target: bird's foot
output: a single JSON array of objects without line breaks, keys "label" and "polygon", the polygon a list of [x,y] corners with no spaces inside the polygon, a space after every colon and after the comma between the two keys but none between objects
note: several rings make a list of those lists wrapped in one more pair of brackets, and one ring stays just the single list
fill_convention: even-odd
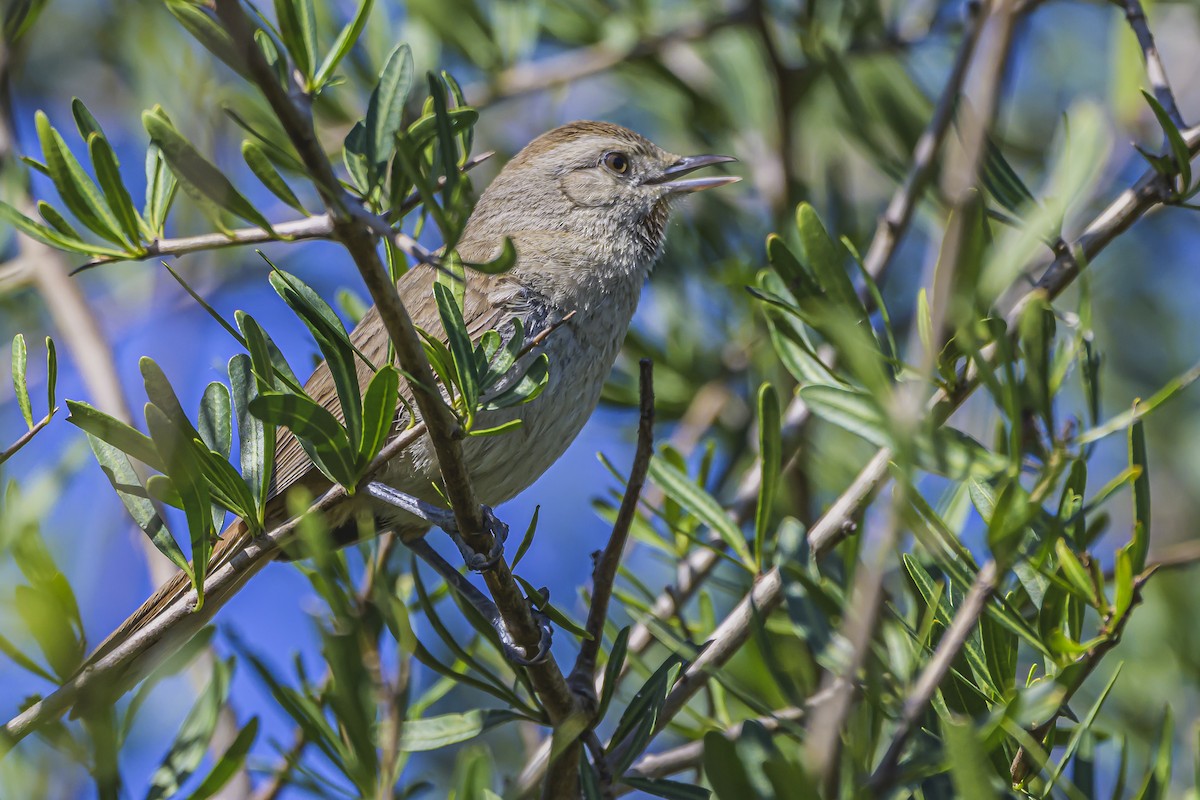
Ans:
[{"label": "bird's foot", "polygon": [[455,544],[469,570],[483,572],[494,568],[503,556],[505,543],[509,531],[508,526],[496,517],[491,508],[485,506],[481,508],[485,532],[492,534],[492,545],[486,553],[481,553],[472,548],[461,535],[453,512],[394,489],[377,481],[366,484],[366,491],[371,497],[407,512],[420,519],[444,530]]},{"label": "bird's foot", "polygon": [[540,636],[532,656],[526,654],[530,648],[516,643],[497,606],[429,545],[424,538],[404,543],[410,550],[433,568],[459,596],[472,606],[496,633],[503,652],[510,661],[519,666],[530,666],[544,662],[548,658],[552,640],[553,630],[548,617],[532,605],[530,610]]},{"label": "bird's foot", "polygon": [[530,647],[517,644],[513,638],[502,618],[498,618],[498,624],[494,625],[499,635],[504,654],[510,661],[519,666],[528,667],[543,663],[548,659],[552,642],[553,630],[550,619],[547,615],[537,608],[530,602],[530,609],[531,615],[539,632],[539,640],[532,656],[527,655]]}]

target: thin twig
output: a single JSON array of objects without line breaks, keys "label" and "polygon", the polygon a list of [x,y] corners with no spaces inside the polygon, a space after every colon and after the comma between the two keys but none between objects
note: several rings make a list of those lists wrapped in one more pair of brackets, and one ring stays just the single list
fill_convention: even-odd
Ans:
[{"label": "thin twig", "polygon": [[653,380],[653,365],[651,359],[642,359],[639,364],[640,408],[636,450],[626,487],[607,545],[602,553],[598,552],[593,570],[593,590],[585,629],[591,638],[584,639],[569,679],[572,690],[594,698],[595,694],[594,683],[597,659],[607,617],[608,607],[617,573],[646,478],[653,451],[653,427],[655,414]]},{"label": "thin twig", "polygon": [[968,636],[984,611],[987,603],[997,586],[998,572],[996,561],[988,561],[981,569],[932,656],[925,666],[904,705],[899,723],[885,754],[870,780],[871,790],[876,793],[886,793],[894,781],[896,767],[908,738],[931,698],[965,643]]},{"label": "thin twig", "polygon": [[[493,544],[463,458],[461,440],[455,435],[458,427],[452,413],[443,400],[413,323],[384,267],[375,246],[376,231],[364,223],[360,206],[341,186],[316,135],[307,96],[293,97],[282,87],[254,40],[255,28],[237,0],[216,0],[216,12],[231,35],[235,46],[307,168],[333,222],[333,234],[350,253],[365,282],[402,367],[428,432],[441,472],[443,484],[459,529],[466,540],[477,551],[486,552]],[[541,635],[526,598],[503,559],[483,577],[515,642],[534,653]],[[569,718],[576,708],[573,697],[559,668],[552,658],[528,668],[529,676],[553,723]]]},{"label": "thin twig", "polygon": [[[653,380],[653,365],[651,359],[642,359],[639,364],[640,409],[636,449],[625,491],[607,544],[603,552],[595,554],[592,595],[585,629],[590,638],[584,639],[568,681],[582,708],[594,715],[596,699],[595,676],[598,654],[603,638],[610,599],[631,526],[635,518],[640,497],[653,453],[653,428],[655,412]],[[555,769],[577,769],[576,764],[567,764],[567,758],[561,757],[549,765],[548,783],[556,782]],[[591,719],[583,735],[595,736],[593,729],[600,720]],[[604,761],[601,747],[598,754],[594,753],[598,766]],[[611,791],[611,778],[601,786]]]},{"label": "thin twig", "polygon": [[[226,233],[214,232],[185,237],[157,239],[147,244],[141,253],[124,256],[107,256],[93,259],[72,271],[72,275],[106,264],[127,261],[138,261],[156,257],[173,256],[251,244],[333,238],[333,225],[331,216],[326,213],[301,219],[272,224],[273,233],[257,227],[236,229]],[[385,228],[382,235],[394,237],[396,244],[405,252],[423,254],[422,261],[428,259],[428,253],[405,234],[394,230],[381,217],[380,222]],[[412,192],[398,208],[386,215],[388,219],[400,219],[418,206],[422,199],[418,194]],[[460,169],[464,173],[491,157],[495,153],[488,151],[468,160]],[[445,181],[445,176],[438,179],[439,185]]]},{"label": "thin twig", "polygon": [[42,430],[49,424],[54,414],[58,408],[51,410],[48,414],[28,430],[11,445],[6,449],[0,453],[0,464],[2,464],[10,458],[27,444]]},{"label": "thin twig", "polygon": [[930,121],[915,145],[910,168],[903,181],[893,194],[883,214],[878,220],[875,233],[863,259],[863,268],[877,282],[887,268],[912,219],[913,213],[933,173],[937,156],[949,130],[963,85],[979,38],[982,16],[976,8],[966,24],[954,64]]},{"label": "thin twig", "polygon": [[1128,22],[1136,36],[1146,68],[1147,76],[1156,99],[1176,126],[1181,129],[1187,127],[1179,110],[1144,10],[1141,0],[1123,0],[1122,5]]}]

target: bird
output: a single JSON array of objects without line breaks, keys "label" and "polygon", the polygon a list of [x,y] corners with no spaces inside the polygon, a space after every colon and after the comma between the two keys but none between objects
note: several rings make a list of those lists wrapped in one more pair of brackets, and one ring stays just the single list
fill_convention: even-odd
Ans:
[{"label": "bird", "polygon": [[[537,136],[508,162],[480,196],[454,249],[465,263],[492,261],[510,242],[517,255],[510,270],[495,274],[467,270],[461,310],[473,342],[490,329],[510,337],[518,319],[527,338],[550,330],[538,348],[548,356],[549,376],[543,392],[528,403],[478,414],[478,427],[493,427],[519,419],[520,425],[503,435],[466,437],[462,455],[480,501],[489,508],[525,490],[561,456],[595,409],[633,317],[644,284],[663,250],[672,201],[684,195],[733,183],[737,176],[687,177],[698,169],[737,160],[721,155],[678,156],[631,130],[609,122],[575,121]],[[326,513],[335,543],[346,544],[359,538],[360,519],[368,517],[375,532],[391,531],[423,557],[435,557],[423,539],[435,518],[414,510],[437,508],[438,459],[425,435],[400,451],[374,478],[372,491],[357,493]],[[281,428],[277,446],[267,529],[287,519],[285,494],[295,486],[317,495],[331,486],[292,433]],[[438,266],[418,263],[397,279],[397,291],[416,327],[445,340],[433,290]],[[192,585],[182,571],[170,580],[95,649],[90,664],[150,624],[163,611],[186,596]],[[387,362],[389,341],[377,308],[370,308],[349,336],[366,360],[358,360],[358,380],[364,387],[374,373],[369,365]],[[210,559],[209,573],[238,556],[253,537],[239,519],[225,529]],[[321,363],[303,387],[316,402],[344,420],[328,364]],[[195,632],[267,561],[261,558],[244,568],[237,582],[217,597],[210,593],[187,627]],[[416,412],[408,388],[402,386],[394,433],[408,428]],[[476,568],[485,568],[494,555],[478,554]],[[434,563],[448,579],[458,571]]]}]

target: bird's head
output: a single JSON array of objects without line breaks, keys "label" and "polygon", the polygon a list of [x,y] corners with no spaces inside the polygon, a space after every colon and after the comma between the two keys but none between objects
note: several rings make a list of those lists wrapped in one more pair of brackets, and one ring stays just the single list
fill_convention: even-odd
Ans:
[{"label": "bird's head", "polygon": [[486,226],[486,234],[514,237],[520,254],[520,239],[532,234],[543,240],[548,235],[565,237],[596,253],[599,260],[632,272],[645,272],[659,255],[664,240],[670,200],[682,195],[739,181],[733,176],[686,177],[702,167],[733,161],[732,157],[713,155],[680,156],[668,152],[633,131],[612,123],[581,121],[561,126],[536,138],[512,159],[482,195],[468,228]]}]

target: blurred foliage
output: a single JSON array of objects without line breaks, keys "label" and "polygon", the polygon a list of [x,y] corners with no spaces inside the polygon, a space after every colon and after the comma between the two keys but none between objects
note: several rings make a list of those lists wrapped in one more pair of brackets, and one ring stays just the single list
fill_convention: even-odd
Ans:
[{"label": "blurred foliage", "polygon": [[[550,125],[581,116],[625,123],[677,152],[736,152],[753,191],[706,194],[676,227],[604,399],[613,408],[637,406],[636,359],[653,358],[661,440],[603,641],[596,749],[579,764],[584,796],[607,797],[605,785],[665,798],[839,796],[1195,797],[1198,650],[1190,625],[1197,488],[1194,314],[1194,133],[1179,128],[1153,92],[1121,8],[1077,2],[1023,4],[996,123],[983,145],[978,193],[946,194],[943,168],[971,133],[969,98],[961,102],[944,151],[932,164],[907,235],[880,275],[863,266],[881,210],[906,175],[974,17],[958,4],[749,0],[745,3],[419,0],[405,4],[279,0],[255,10],[256,44],[279,82],[303,98],[344,188],[382,225],[452,251],[475,198],[471,154],[494,146],[504,158]],[[156,547],[202,588],[208,554],[230,511],[263,533],[276,425],[289,426],[328,479],[352,489],[384,445],[401,376],[386,364],[363,389],[343,320],[314,287],[270,260],[346,254],[320,246],[322,194],[209,3],[9,2],[2,13],[0,163],[0,306],[12,349],[12,407],[4,407],[0,463],[51,465],[51,476],[13,470],[0,509],[0,652],[45,695],[81,666],[94,602],[78,599],[70,539],[51,532],[54,508],[86,470],[51,434],[60,368],[51,338],[43,374],[20,333],[52,326],[25,255],[30,239],[69,253],[97,307],[115,321],[185,289],[243,349],[203,391],[193,417],[158,363],[145,357],[128,395],[148,398],[142,427],[71,399],[70,413],[127,510]],[[487,624],[386,538],[331,552],[322,519],[292,495],[301,522],[292,554],[313,592],[319,652],[276,653],[207,629],[117,704],[88,703],[0,760],[4,796],[209,797],[236,786],[239,771],[293,796],[521,796],[520,774],[551,727],[542,699]],[[535,400],[554,364],[523,361],[524,337],[467,336],[455,277],[512,266],[511,247],[492,264],[465,264],[448,254],[434,293],[448,343],[426,336],[426,352],[465,435],[506,434],[472,427],[479,409]],[[248,252],[199,245],[167,271],[123,272],[111,262],[157,257],[165,239],[237,231],[270,251],[268,281],[331,365],[343,415],[336,418],[305,395],[281,348],[254,315],[216,311],[213,287],[261,280]],[[1065,294],[1034,292],[1005,316],[1052,256],[1067,264],[1074,236],[1146,167],[1168,209],[1123,232]],[[680,710],[671,700],[729,612],[766,575],[778,580],[778,607],[750,610],[743,645]],[[1149,15],[1184,110],[1198,106],[1195,6],[1159,2]],[[885,447],[892,487],[819,544],[805,537],[878,449]],[[136,722],[184,669],[201,677],[170,742],[139,739]],[[219,710],[238,711],[237,673],[256,683],[295,732],[291,742],[260,735],[257,715],[219,736]],[[680,561],[719,552],[682,609],[662,620],[650,613]],[[583,605],[525,584],[574,650]],[[357,318],[363,307],[347,271],[337,309]],[[604,523],[614,520],[622,492],[612,488],[593,504]],[[942,660],[946,669],[924,699],[916,695],[922,672]],[[393,275],[405,270],[406,256],[390,238],[384,252]],[[521,360],[524,378],[497,397],[500,377]],[[952,623],[983,593],[961,641]],[[539,547],[536,513],[516,556]],[[842,699],[836,730],[814,727]],[[853,624],[878,617],[856,651]],[[45,383],[48,412],[31,399],[30,384]],[[877,607],[862,600],[879,564]],[[2,694],[12,715],[35,700]],[[288,224],[315,226],[294,241]],[[620,485],[626,466],[605,460]]]}]

